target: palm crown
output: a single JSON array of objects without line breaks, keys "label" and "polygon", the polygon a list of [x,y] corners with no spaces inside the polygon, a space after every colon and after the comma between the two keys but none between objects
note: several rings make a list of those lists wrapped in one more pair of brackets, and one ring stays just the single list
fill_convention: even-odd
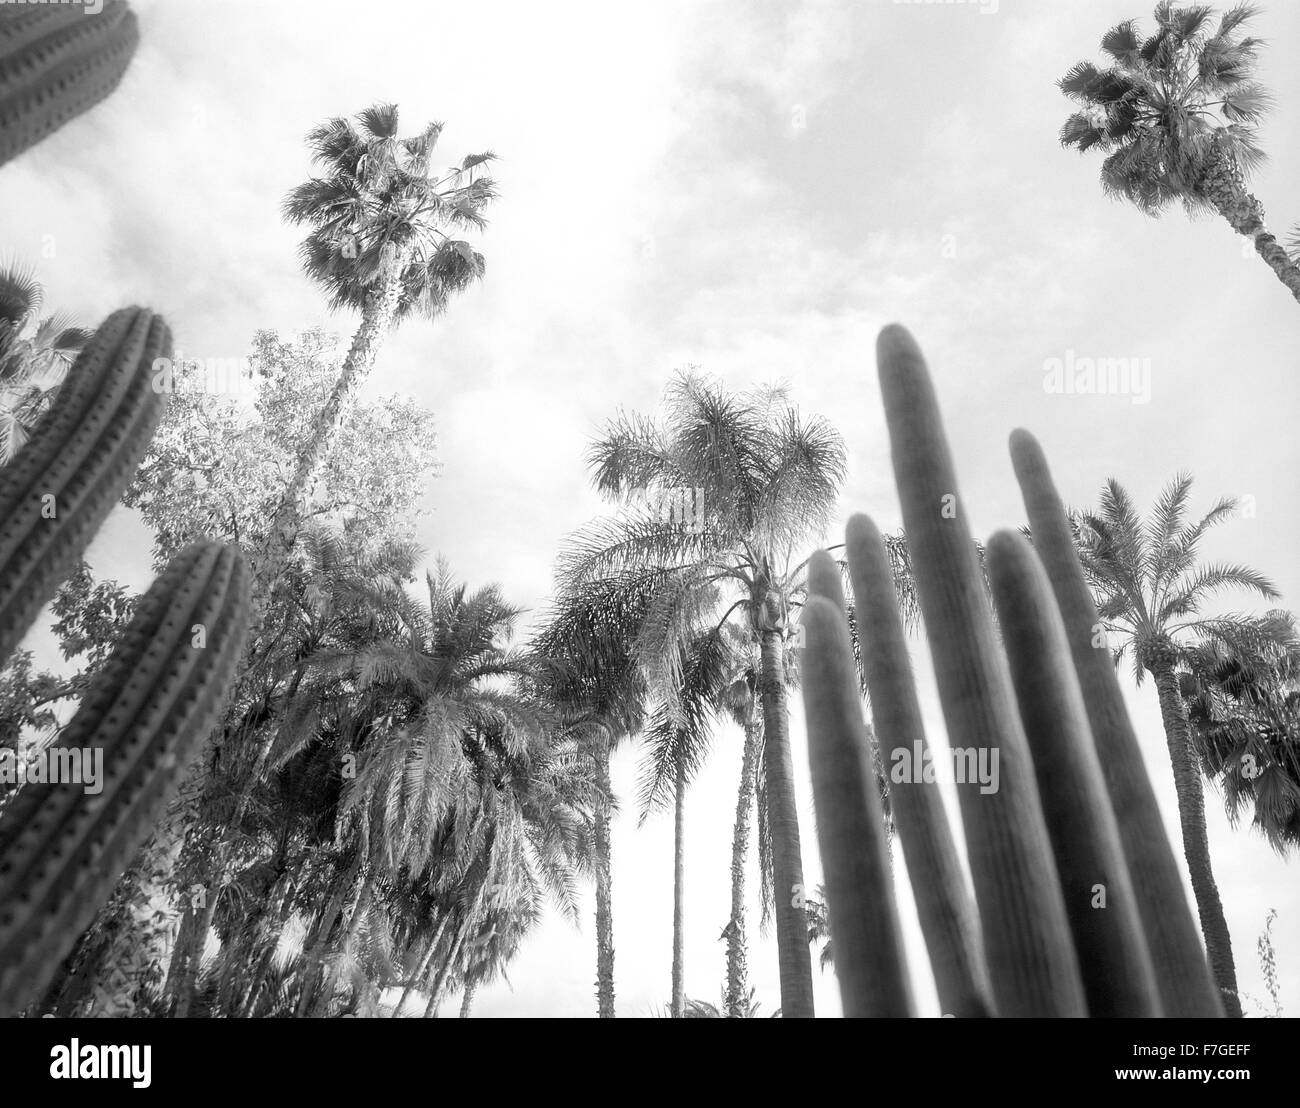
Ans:
[{"label": "palm crown", "polygon": [[1234,498],[1222,498],[1201,518],[1193,523],[1187,516],[1192,477],[1182,473],[1163,489],[1146,524],[1140,520],[1125,489],[1112,478],[1103,492],[1099,510],[1077,513],[1081,560],[1098,599],[1098,613],[1108,631],[1121,636],[1114,652],[1117,662],[1131,652],[1136,679],[1140,683],[1154,656],[1164,655],[1172,662],[1187,637],[1233,644],[1269,625],[1268,619],[1240,615],[1210,616],[1201,612],[1206,600],[1224,589],[1243,588],[1271,600],[1279,595],[1270,580],[1249,566],[1229,563],[1197,564],[1200,542],[1209,529],[1234,516],[1238,506]]},{"label": "palm crown", "polygon": [[1244,3],[1226,12],[1211,31],[1212,11],[1207,5],[1175,8],[1168,2],[1156,6],[1156,32],[1143,39],[1134,20],[1123,21],[1105,34],[1101,46],[1109,61],[1103,69],[1087,61],[1077,63],[1060,82],[1061,90],[1083,106],[1065,122],[1060,135],[1062,143],[1086,151],[1095,147],[1108,155],[1102,165],[1102,184],[1108,193],[1125,198],[1152,215],[1177,199],[1190,209],[1219,207],[1213,185],[1216,172],[1244,178],[1264,160],[1254,128],[1272,102],[1266,90],[1252,78],[1260,40],[1238,32],[1257,12]]},{"label": "palm crown", "polygon": [[453,230],[484,227],[484,208],[496,196],[493,181],[481,169],[495,157],[490,152],[468,156],[439,177],[431,164],[442,124],[430,122],[418,136],[399,139],[397,106],[377,105],[358,114],[356,123],[337,117],[312,130],[306,140],[325,173],[296,187],[284,202],[286,219],[313,227],[300,249],[306,271],[329,292],[335,308],[362,308],[368,295],[395,273],[400,274],[401,290],[396,309],[397,321],[416,313],[433,319],[443,311],[449,298],[483,275],[485,260],[468,242],[450,237]]}]

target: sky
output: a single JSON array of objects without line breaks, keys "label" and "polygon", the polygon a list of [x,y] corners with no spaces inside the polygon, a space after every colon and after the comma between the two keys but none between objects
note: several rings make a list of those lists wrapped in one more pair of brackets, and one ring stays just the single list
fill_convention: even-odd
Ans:
[{"label": "sky", "polygon": [[[1220,219],[1146,216],[1101,194],[1097,159],[1060,149],[1056,135],[1070,107],[1053,83],[1117,21],[1150,12],[1131,0],[1002,0],[946,5],[834,0],[597,3],[289,2],[135,0],[144,41],[117,93],[0,172],[0,238],[7,255],[35,266],[51,304],[90,323],[131,302],[163,312],[188,358],[241,358],[260,327],[289,332],[320,323],[349,338],[357,319],[333,314],[297,265],[298,232],[280,219],[281,198],[311,171],[302,136],[320,120],[395,101],[408,134],[441,119],[446,163],[491,148],[501,195],[481,240],[488,276],[437,323],[410,322],[386,342],[368,390],[412,396],[438,414],[442,471],[427,491],[419,538],[472,584],[500,582],[513,601],[541,610],[563,537],[603,510],[585,473],[584,448],[619,407],[653,412],[674,371],[694,364],[735,389],[784,380],[802,408],[828,416],[844,435],[850,459],[839,518],[864,510],[889,530],[900,523],[874,366],[874,335],[891,320],[907,324],[928,356],[976,537],[1025,521],[1005,442],[1017,425],[1040,437],[1066,502],[1087,505],[1112,475],[1145,507],[1178,470],[1193,472],[1196,508],[1226,494],[1252,498],[1255,511],[1212,532],[1204,554],[1248,563],[1272,577],[1291,608],[1300,596],[1294,419],[1299,393],[1300,310],[1271,272]],[[639,752],[631,745],[616,758],[613,784],[626,801],[615,825],[613,874],[618,1014],[648,1016],[668,1005],[672,908],[672,814],[639,821],[632,797]],[[1256,941],[1272,908],[1284,1010],[1300,1012],[1300,874],[1247,828],[1230,829],[1217,794],[1208,793],[1209,839],[1245,994],[1264,998]],[[724,978],[729,846],[742,736],[724,728],[687,800],[687,994],[718,1003]],[[580,930],[554,914],[527,942],[504,982],[479,991],[476,1016],[594,1016],[595,930],[589,896]],[[1262,78],[1277,97],[1261,139],[1272,157],[1251,185],[1279,235],[1298,220],[1300,71],[1283,63],[1300,36],[1300,7],[1275,3],[1261,16]],[[1151,376],[1142,394],[1084,395],[1047,391],[1049,368],[1084,358],[1134,358]],[[151,580],[147,534],[120,508],[89,551],[94,571],[143,590]],[[1125,677],[1126,695],[1172,841],[1178,843],[1177,813],[1154,689]],[[808,884],[819,880],[801,703],[793,700],[792,736]],[[749,963],[764,1015],[779,1005],[774,935],[754,941]],[[916,660],[929,735],[944,733],[927,656],[918,646]],[[903,922],[914,967],[925,963],[899,852]],[[839,1013],[830,971],[817,975],[818,1014]],[[924,968],[914,980],[923,1014],[940,1014]],[[49,662],[49,635],[30,639]],[[1223,610],[1253,605],[1230,595]]]}]

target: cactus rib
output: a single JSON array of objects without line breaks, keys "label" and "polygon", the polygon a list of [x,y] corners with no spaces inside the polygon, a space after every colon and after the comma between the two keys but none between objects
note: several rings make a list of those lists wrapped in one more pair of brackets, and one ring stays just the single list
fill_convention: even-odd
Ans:
[{"label": "cactus rib", "polygon": [[1032,759],[1091,1015],[1098,1017],[1152,1017],[1161,1015],[1159,995],[1116,822],[1105,787],[1061,619],[1043,568],[1023,535],[1005,529],[993,535],[987,545],[987,567],[1023,723],[1031,745]]},{"label": "cactus rib", "polygon": [[0,658],[7,657],[43,606],[72,569],[133,476],[161,418],[166,396],[152,388],[152,366],[155,358],[171,356],[171,334],[163,319],[144,309],[129,308],[111,314],[79,356],[53,409],[47,413],[15,460],[0,472]]},{"label": "cactus rib", "polygon": [[116,88],[129,65],[139,41],[138,23],[126,0],[105,0],[101,10],[92,13],[78,6],[51,3],[18,7],[0,4],[0,166],[107,97]]},{"label": "cactus rib", "polygon": [[[890,781],[891,810],[909,873],[926,876],[912,883],[918,918],[926,943],[942,1010],[957,1017],[986,1017],[994,1014],[988,977],[982,954],[979,920],[965,880],[953,835],[938,791],[922,782]],[[868,691],[882,758],[890,764],[897,749],[911,758],[919,751],[924,759],[928,749],[908,652],[907,637],[899,611],[892,570],[880,532],[867,516],[853,515],[846,528],[846,549]]]},{"label": "cactus rib", "polygon": [[983,927],[984,946],[997,1009],[1005,1017],[1086,1015],[1085,999],[1029,755],[1003,656],[998,648],[977,559],[930,376],[919,348],[906,329],[893,324],[882,331],[877,342],[878,369],[909,551],[951,746],[999,753],[999,791],[983,796],[976,786],[957,787],[974,888]]},{"label": "cactus rib", "polygon": [[[203,541],[178,554],[143,599],[120,644],[89,689],[76,715],[59,737],[56,748],[104,750],[103,792],[94,796],[67,784],[29,784],[20,790],[0,821],[0,1015],[11,1015],[40,995],[148,835],[202,738],[215,722],[243,645],[249,617],[248,577],[242,555],[235,546]],[[206,642],[195,643],[195,627],[205,628]]]},{"label": "cactus rib", "polygon": [[1101,624],[1074,545],[1073,533],[1041,447],[1029,431],[1017,430],[1010,437],[1010,451],[1039,558],[1044,566],[1067,631],[1069,645],[1104,779],[1118,824],[1165,1014],[1172,1017],[1219,1017],[1223,1011],[1128,713],[1108,648],[1096,645]]}]

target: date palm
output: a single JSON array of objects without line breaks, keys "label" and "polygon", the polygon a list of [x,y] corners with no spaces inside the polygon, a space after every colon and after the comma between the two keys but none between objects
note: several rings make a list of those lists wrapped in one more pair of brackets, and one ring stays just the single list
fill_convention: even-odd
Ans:
[{"label": "date palm", "polygon": [[1178,667],[1193,648],[1208,643],[1231,644],[1266,629],[1267,619],[1245,615],[1207,615],[1202,609],[1213,596],[1225,589],[1245,589],[1270,600],[1278,595],[1271,581],[1253,569],[1236,563],[1198,564],[1199,545],[1207,530],[1233,516],[1237,502],[1221,498],[1203,517],[1192,523],[1188,511],[1192,477],[1181,473],[1162,490],[1146,523],[1138,517],[1128,492],[1112,478],[1103,490],[1098,509],[1077,513],[1079,556],[1097,600],[1098,612],[1117,663],[1126,656],[1132,659],[1135,678],[1140,685],[1147,673],[1154,679],[1172,767],[1185,855],[1211,968],[1229,1014],[1241,1015],[1231,941],[1211,862],[1205,819],[1204,794],[1177,676]]},{"label": "date palm", "polygon": [[1155,7],[1155,32],[1144,38],[1133,19],[1109,29],[1102,40],[1103,68],[1084,60],[1071,68],[1058,87],[1082,108],[1067,119],[1059,134],[1062,144],[1084,152],[1095,148],[1106,155],[1100,176],[1106,194],[1131,201],[1146,214],[1157,215],[1173,201],[1180,201],[1189,212],[1212,211],[1222,216],[1237,234],[1250,236],[1259,255],[1296,299],[1300,301],[1300,267],[1266,228],[1262,204],[1247,190],[1247,180],[1265,159],[1255,129],[1271,104],[1270,94],[1254,77],[1261,40],[1240,32],[1258,12],[1254,6],[1239,3],[1215,22],[1209,5],[1174,6],[1166,0]]},{"label": "date palm", "polygon": [[337,117],[311,131],[306,142],[324,173],[297,186],[284,201],[285,219],[312,228],[300,249],[306,273],[329,294],[333,308],[358,311],[361,319],[336,383],[311,434],[299,451],[293,475],[281,500],[272,529],[272,550],[258,578],[262,590],[270,590],[296,540],[302,508],[346,418],[352,398],[372,369],[382,343],[392,327],[415,315],[434,320],[444,312],[450,300],[483,276],[485,260],[467,241],[451,237],[454,231],[484,227],[484,209],[495,196],[494,182],[482,169],[494,157],[490,152],[468,156],[445,173],[434,170],[433,159],[442,124],[430,123],[418,135],[400,139],[398,107],[389,103],[368,108],[351,121]]},{"label": "date palm", "polygon": [[805,576],[801,553],[827,525],[844,472],[845,454],[841,437],[823,419],[803,417],[779,389],[733,395],[694,373],[683,373],[670,385],[661,422],[636,415],[617,416],[590,450],[589,460],[596,489],[625,510],[582,529],[560,561],[561,591],[578,594],[593,583],[613,580],[634,591],[653,584],[650,602],[637,636],[636,653],[656,695],[671,697],[680,689],[685,646],[702,627],[732,625],[759,648],[762,668],[759,687],[764,722],[766,805],[772,844],[772,868],[783,1011],[787,1017],[812,1017],[814,1010],[803,891],[802,855],[794,790],[784,661],[789,607]]}]

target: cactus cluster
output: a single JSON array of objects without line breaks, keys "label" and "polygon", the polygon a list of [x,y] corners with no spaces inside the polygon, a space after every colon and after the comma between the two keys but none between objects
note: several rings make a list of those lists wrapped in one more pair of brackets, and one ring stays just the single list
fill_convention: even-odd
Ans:
[{"label": "cactus cluster", "polygon": [[[1038,444],[1023,430],[1012,434],[1012,457],[1031,523],[1033,546],[1015,531],[998,531],[986,545],[987,588],[969,529],[929,372],[914,339],[895,325],[882,332],[876,352],[911,564],[951,746],[998,755],[998,784],[991,793],[972,783],[957,785],[973,900],[935,786],[923,781],[890,779],[894,815],[943,1011],[956,1016],[1218,1016],[1224,1014],[1195,927],[1072,541],[1070,526]],[[838,569],[823,553],[811,571],[803,675],[818,828],[845,1015],[912,1015],[870,746],[863,721]],[[856,515],[848,524],[846,550],[866,680],[882,759],[926,748],[890,566],[879,532],[868,518]]]},{"label": "cactus cluster", "polygon": [[127,69],[139,41],[138,23],[126,0],[105,0],[96,11],[87,5],[59,3],[0,4],[0,166],[7,162],[111,94]]},{"label": "cactus cluster", "polygon": [[[237,547],[202,541],[178,554],[144,597],[121,640],[53,746],[58,749],[103,751],[103,780],[95,794],[68,783],[29,783],[0,814],[0,1017],[16,1014],[40,996],[139,848],[172,794],[196,744],[215,722],[242,648],[249,617],[247,569]],[[0,472],[0,659],[6,657],[82,554],[141,462],[161,415],[165,395],[153,389],[152,362],[171,353],[171,335],[160,317],[133,307],[110,315],[78,358],[63,392],[17,458]]]}]

